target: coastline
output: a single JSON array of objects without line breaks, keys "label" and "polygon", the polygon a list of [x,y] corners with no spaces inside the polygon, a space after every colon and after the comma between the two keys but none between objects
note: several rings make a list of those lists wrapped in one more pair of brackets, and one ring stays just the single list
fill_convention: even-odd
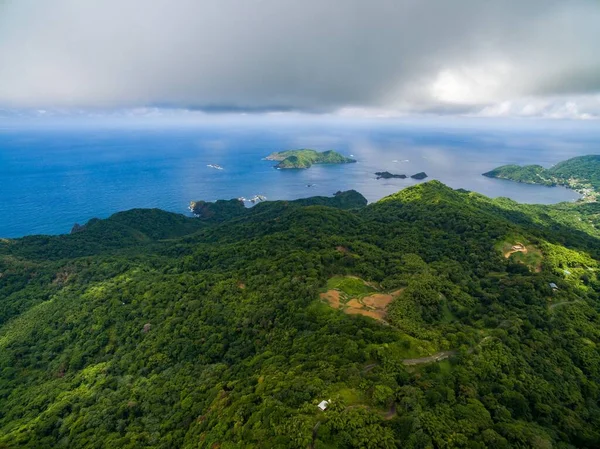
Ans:
[{"label": "coastline", "polygon": [[502,176],[491,176],[484,174],[481,175],[491,179],[495,179],[514,183],[552,188],[557,187],[562,187],[568,190],[575,192],[581,196],[573,202],[582,203],[586,203],[597,202],[600,195],[600,193],[596,192],[591,186],[587,186],[583,187],[579,185],[575,184],[575,182],[569,183],[560,182],[560,180],[557,180],[551,185],[539,182],[517,180]]}]

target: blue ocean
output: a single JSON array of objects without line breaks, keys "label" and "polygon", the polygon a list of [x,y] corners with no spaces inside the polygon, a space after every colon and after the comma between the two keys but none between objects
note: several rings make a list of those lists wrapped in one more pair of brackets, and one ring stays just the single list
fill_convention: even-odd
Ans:
[{"label": "blue ocean", "polygon": [[[557,130],[547,127],[509,131],[503,128],[483,130],[466,127],[455,128],[405,124],[353,124],[295,125],[259,123],[248,125],[137,127],[20,127],[0,129],[0,237],[12,238],[32,234],[53,234],[68,233],[75,222],[84,223],[93,217],[104,218],[116,212],[133,208],[158,208],[185,214],[190,200],[212,200],[265,195],[269,200],[292,199],[316,195],[331,195],[338,190],[357,189],[371,202],[421,181],[406,179],[377,180],[374,173],[381,170],[410,175],[422,171],[452,187],[472,190],[492,197],[503,196],[525,203],[552,203],[577,200],[578,194],[564,188],[527,185],[486,178],[480,174],[497,166],[510,163],[551,165],[572,156],[599,153],[600,133],[592,127],[572,130],[564,126]],[[356,164],[313,167],[307,170],[276,170],[273,163],[262,159],[271,152],[295,148],[333,149],[358,160]],[[223,170],[212,169],[209,164],[221,165]]]}]

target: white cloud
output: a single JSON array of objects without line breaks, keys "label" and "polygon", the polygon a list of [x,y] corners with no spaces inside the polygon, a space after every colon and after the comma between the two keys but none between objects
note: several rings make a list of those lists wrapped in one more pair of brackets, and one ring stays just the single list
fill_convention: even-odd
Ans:
[{"label": "white cloud", "polygon": [[514,75],[509,64],[499,62],[490,64],[458,67],[453,69],[446,69],[439,72],[430,87],[430,97],[442,103],[459,104],[467,105],[487,103],[502,97],[511,84],[510,75]]},{"label": "white cloud", "polygon": [[484,107],[480,110],[474,112],[474,115],[478,115],[486,117],[536,117],[558,119],[577,119],[581,120],[600,119],[600,95],[587,95],[585,96],[557,97],[531,97],[510,101],[505,101]]},{"label": "white cloud", "polygon": [[338,111],[342,114],[363,114],[367,111],[386,117],[412,112],[428,112],[494,115],[596,117],[600,67],[600,4],[594,0],[505,0],[499,3],[477,0],[303,0],[105,0],[96,2],[77,0],[6,0],[0,4],[0,107],[52,108],[165,106],[208,109]]}]

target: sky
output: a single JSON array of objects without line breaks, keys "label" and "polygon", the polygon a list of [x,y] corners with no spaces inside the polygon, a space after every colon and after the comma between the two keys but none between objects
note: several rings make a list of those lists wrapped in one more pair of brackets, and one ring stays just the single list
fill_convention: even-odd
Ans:
[{"label": "sky", "polygon": [[600,119],[600,1],[596,0],[191,0],[0,0],[0,117],[8,111],[33,111],[36,115],[59,111],[125,111],[129,114],[161,114],[168,110],[184,114],[190,111],[256,113],[304,113],[356,117],[390,117],[420,114],[443,116],[520,117],[571,119]]}]

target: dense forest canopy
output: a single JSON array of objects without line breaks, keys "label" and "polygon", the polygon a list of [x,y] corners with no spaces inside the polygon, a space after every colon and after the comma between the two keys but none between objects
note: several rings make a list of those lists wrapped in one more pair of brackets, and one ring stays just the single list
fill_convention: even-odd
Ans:
[{"label": "dense forest canopy", "polygon": [[[0,448],[242,448],[552,448],[600,448],[600,230],[598,203],[535,206],[453,190],[434,180],[406,189],[368,206],[358,192],[343,192],[334,197],[262,203],[248,209],[202,205],[210,212],[203,220],[155,210],[133,210],[88,223],[71,235],[30,237],[0,241]],[[317,406],[327,400],[325,411]]]}]

